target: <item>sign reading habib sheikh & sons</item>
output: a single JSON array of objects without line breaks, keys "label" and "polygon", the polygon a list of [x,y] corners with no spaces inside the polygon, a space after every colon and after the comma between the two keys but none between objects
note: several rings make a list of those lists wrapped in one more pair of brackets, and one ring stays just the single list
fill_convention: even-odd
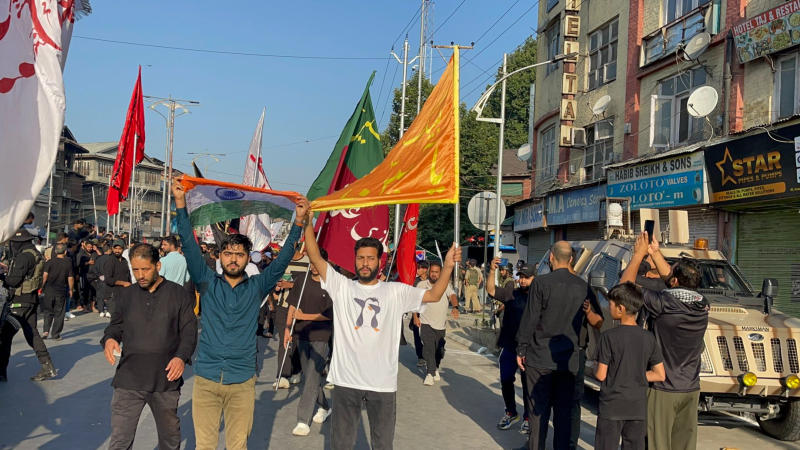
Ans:
[{"label": "sign reading habib sheikh & sons", "polygon": [[759,201],[800,196],[800,154],[795,151],[794,138],[800,135],[800,124],[770,131],[775,140],[765,132],[705,148],[705,161],[712,194],[711,199],[713,203],[724,203],[740,201]]}]

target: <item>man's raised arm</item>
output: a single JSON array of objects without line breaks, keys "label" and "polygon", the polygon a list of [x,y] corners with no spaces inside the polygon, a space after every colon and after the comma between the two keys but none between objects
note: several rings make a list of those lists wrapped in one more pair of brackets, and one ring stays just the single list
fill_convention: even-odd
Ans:
[{"label": "man's raised arm", "polygon": [[305,244],[306,252],[310,262],[315,266],[323,282],[326,280],[328,264],[322,256],[314,233],[313,220],[313,212],[309,208],[305,222],[305,226],[304,230],[305,236]]},{"label": "man's raised arm", "polygon": [[439,301],[444,294],[448,285],[454,267],[456,262],[461,260],[461,248],[454,244],[448,251],[445,257],[444,266],[437,282],[428,290],[425,293],[422,300],[423,303],[435,302]]},{"label": "man's raised arm", "polygon": [[173,180],[172,185],[172,192],[176,207],[177,217],[177,227],[183,246],[183,251],[187,264],[187,268],[192,279],[196,285],[205,284],[214,275],[203,259],[201,250],[194,237],[186,208],[186,204],[185,197],[186,193],[182,184],[177,180]]}]

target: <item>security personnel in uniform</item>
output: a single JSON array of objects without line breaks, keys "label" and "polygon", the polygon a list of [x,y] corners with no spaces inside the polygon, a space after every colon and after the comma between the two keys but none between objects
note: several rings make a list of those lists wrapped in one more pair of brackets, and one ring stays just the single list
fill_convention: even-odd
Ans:
[{"label": "security personnel in uniform", "polygon": [[41,365],[41,370],[30,380],[41,381],[55,376],[56,372],[47,349],[38,331],[37,326],[38,292],[42,285],[44,258],[31,242],[35,237],[24,228],[20,228],[10,239],[10,247],[12,260],[4,283],[9,290],[9,312],[5,321],[0,329],[0,381],[6,381],[8,363],[10,355],[11,344],[14,334],[20,329],[13,325],[18,325],[23,329],[27,342],[34,350]]}]

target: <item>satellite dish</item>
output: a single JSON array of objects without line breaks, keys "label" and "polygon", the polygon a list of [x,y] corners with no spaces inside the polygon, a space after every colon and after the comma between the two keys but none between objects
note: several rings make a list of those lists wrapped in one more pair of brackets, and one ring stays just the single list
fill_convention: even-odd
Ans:
[{"label": "satellite dish", "polygon": [[696,60],[707,48],[710,45],[711,37],[708,32],[702,32],[691,38],[683,48],[683,57],[688,61]]},{"label": "satellite dish", "polygon": [[692,117],[701,118],[705,117],[711,113],[717,105],[718,99],[718,94],[715,88],[708,86],[701,86],[692,92],[687,101],[687,110]]},{"label": "satellite dish", "polygon": [[518,159],[522,161],[526,161],[530,160],[532,153],[531,147],[530,143],[527,143],[523,145],[517,150],[517,155]]},{"label": "satellite dish", "polygon": [[602,115],[607,109],[611,101],[611,95],[604,95],[597,100],[592,108],[593,115]]}]

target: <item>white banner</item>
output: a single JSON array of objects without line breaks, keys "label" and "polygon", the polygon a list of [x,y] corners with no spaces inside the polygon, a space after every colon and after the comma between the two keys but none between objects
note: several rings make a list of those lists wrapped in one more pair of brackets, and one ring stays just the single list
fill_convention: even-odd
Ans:
[{"label": "white banner", "polygon": [[[271,189],[263,170],[261,154],[263,126],[265,110],[263,110],[250,145],[249,152],[246,162],[243,180],[243,184],[266,189]],[[252,242],[254,250],[260,250],[267,246],[271,242],[272,236],[269,229],[272,220],[268,214],[260,214],[241,217],[239,229],[240,233],[248,236]]]},{"label": "white banner", "polygon": [[38,195],[47,182],[57,154],[58,145],[64,122],[65,100],[62,71],[76,13],[89,13],[88,4],[73,0],[29,0],[6,0],[0,2],[0,101],[0,157],[4,162],[0,167],[0,178],[3,182],[3,188],[0,192],[0,242],[7,240],[22,223]]}]

